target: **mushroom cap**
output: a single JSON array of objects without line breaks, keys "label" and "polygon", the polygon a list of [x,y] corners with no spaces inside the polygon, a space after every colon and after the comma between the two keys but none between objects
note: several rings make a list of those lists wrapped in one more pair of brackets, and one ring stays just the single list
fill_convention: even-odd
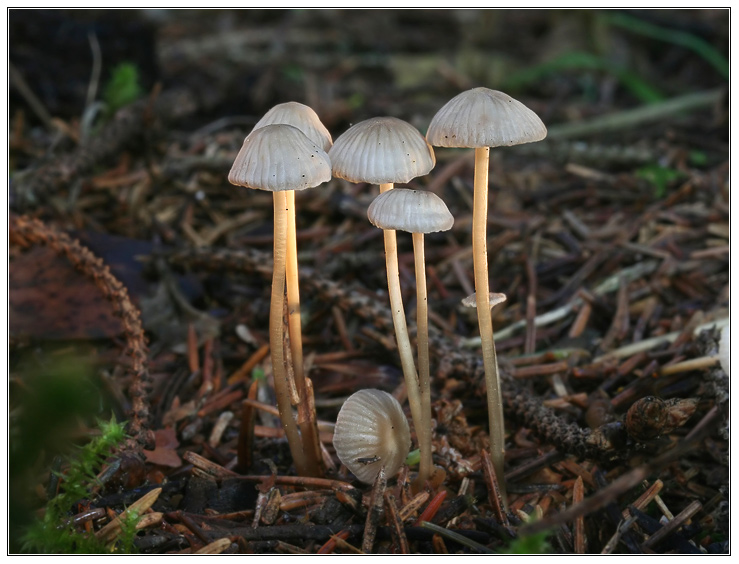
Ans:
[{"label": "mushroom cap", "polygon": [[254,130],[246,137],[229,173],[228,178],[229,182],[236,185],[270,191],[300,190],[316,186],[331,179],[331,166],[328,154],[296,128],[285,124],[271,124]]},{"label": "mushroom cap", "polygon": [[721,367],[728,377],[730,374],[730,325],[725,325],[721,332],[719,344],[719,360]]},{"label": "mushroom cap", "polygon": [[332,164],[334,176],[353,182],[365,182],[373,184],[394,183],[407,183],[413,178],[427,174],[435,166],[435,157],[432,148],[417,129],[405,121],[392,117],[376,117],[357,123],[337,138],[329,152]]},{"label": "mushroom cap", "polygon": [[485,147],[508,146],[538,141],[546,137],[547,129],[539,117],[522,103],[501,92],[481,87],[463,92],[453,98],[438,111],[430,123],[426,137],[429,143],[434,146],[451,147]]},{"label": "mushroom cap", "polygon": [[383,465],[388,478],[396,474],[406,459],[411,445],[410,432],[408,422],[398,401],[389,393],[375,389],[364,389],[353,394],[344,403],[338,415],[334,432],[333,443],[337,454],[342,463],[362,482],[372,483]]},{"label": "mushroom cap", "polygon": [[[507,300],[507,296],[502,293],[497,293],[489,292],[489,304],[490,308],[494,307],[494,306],[504,302]],[[477,308],[476,293],[474,293],[461,300],[461,304],[465,307]]]},{"label": "mushroom cap", "polygon": [[368,208],[367,216],[370,222],[377,227],[384,229],[400,230],[413,233],[429,233],[449,230],[453,226],[454,218],[441,198],[431,192],[397,188],[382,193],[374,199]]},{"label": "mushroom cap", "polygon": [[276,105],[269,110],[257,123],[252,130],[255,130],[273,124],[287,124],[297,128],[301,131],[314,143],[327,152],[333,144],[331,134],[323,124],[314,110],[308,106],[297,102],[292,101]]}]

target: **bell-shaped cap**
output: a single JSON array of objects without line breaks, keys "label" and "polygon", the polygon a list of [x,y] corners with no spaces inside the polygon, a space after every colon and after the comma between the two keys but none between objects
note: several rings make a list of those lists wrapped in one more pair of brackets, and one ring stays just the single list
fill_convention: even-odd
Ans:
[{"label": "bell-shaped cap", "polygon": [[484,147],[509,146],[539,141],[546,137],[547,129],[539,117],[522,103],[501,92],[481,87],[463,92],[453,98],[438,111],[430,123],[426,137],[430,145],[445,147],[465,147],[469,148]]},{"label": "bell-shaped cap", "polygon": [[362,389],[348,398],[338,414],[333,438],[333,443],[337,454],[342,463],[362,482],[372,483],[383,465],[388,479],[396,474],[404,462],[410,450],[411,442],[408,422],[399,403],[392,395],[378,389]]},{"label": "bell-shaped cap", "polygon": [[[497,305],[506,301],[508,297],[502,293],[495,293],[491,292],[489,295],[489,307],[492,308]],[[461,300],[461,303],[464,307],[477,308],[476,293],[474,293]]]},{"label": "bell-shaped cap", "polygon": [[286,124],[295,127],[305,134],[310,140],[327,152],[332,147],[332,138],[330,133],[320,120],[315,111],[306,105],[293,101],[279,104],[271,108],[257,123],[254,127],[254,130],[273,124]]},{"label": "bell-shaped cap", "polygon": [[397,188],[382,193],[373,200],[368,209],[368,219],[374,225],[382,229],[400,230],[412,233],[429,233],[449,230],[453,226],[454,218],[441,198],[431,192]]},{"label": "bell-shaped cap", "polygon": [[364,182],[373,184],[394,183],[406,183],[415,178],[429,173],[435,164],[433,149],[415,127],[405,121],[392,117],[376,117],[357,123],[337,138],[329,152],[332,164],[334,176],[353,182]]},{"label": "bell-shaped cap", "polygon": [[246,137],[227,178],[231,184],[270,191],[300,190],[316,186],[331,179],[331,167],[329,157],[323,149],[310,140],[297,128],[284,124],[272,124],[254,130]]}]

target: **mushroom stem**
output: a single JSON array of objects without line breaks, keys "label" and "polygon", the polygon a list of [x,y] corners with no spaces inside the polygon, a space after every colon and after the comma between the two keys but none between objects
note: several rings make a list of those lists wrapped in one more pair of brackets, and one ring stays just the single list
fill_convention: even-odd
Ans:
[{"label": "mushroom stem", "polygon": [[285,365],[285,353],[283,344],[284,328],[283,314],[285,293],[286,267],[286,241],[288,218],[288,210],[287,197],[285,191],[278,191],[273,193],[274,208],[274,259],[270,313],[270,345],[275,391],[280,419],[287,438],[292,457],[299,475],[305,475],[309,472],[298,428],[293,415],[287,371]]},{"label": "mushroom stem", "polygon": [[507,507],[507,498],[504,477],[504,430],[503,409],[498,370],[497,358],[493,335],[492,316],[489,301],[489,290],[487,248],[488,179],[489,157],[489,147],[475,148],[473,223],[473,256],[476,299],[486,385],[489,421],[490,455],[504,502]]},{"label": "mushroom stem", "polygon": [[294,191],[287,191],[286,195],[287,207],[287,236],[286,259],[286,275],[288,318],[288,329],[290,337],[290,346],[293,364],[293,370],[296,386],[299,393],[304,389],[304,370],[302,346],[302,333],[298,273],[298,266],[295,219],[296,215]]},{"label": "mushroom stem", "polygon": [[418,481],[422,486],[431,476],[433,468],[432,459],[431,405],[428,324],[428,307],[425,265],[424,233],[412,233],[414,253],[417,296],[417,333],[418,371],[423,418],[420,424],[423,428],[423,432],[419,438],[420,458]]},{"label": "mushroom stem", "polygon": [[[408,333],[400,286],[396,230],[383,230],[385,248],[387,277],[390,302],[398,349],[406,386],[411,414],[418,439],[420,444],[425,442],[425,433],[424,422],[418,379],[416,372],[411,345]],[[380,192],[383,193],[394,188],[394,183],[380,184]]]},{"label": "mushroom stem", "polygon": [[289,189],[286,193],[287,226],[286,247],[286,279],[287,295],[288,329],[294,381],[299,399],[298,406],[298,425],[300,429],[303,442],[303,446],[310,475],[315,476],[321,475],[321,458],[316,419],[313,411],[309,406],[313,404],[312,398],[308,398],[308,391],[305,378],[302,345],[302,330],[300,306],[296,228],[295,218],[296,214],[295,197],[295,192]]}]

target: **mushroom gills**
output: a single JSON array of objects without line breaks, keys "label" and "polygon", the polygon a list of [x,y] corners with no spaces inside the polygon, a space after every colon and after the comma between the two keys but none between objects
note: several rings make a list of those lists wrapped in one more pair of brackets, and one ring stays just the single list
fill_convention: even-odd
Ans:
[{"label": "mushroom gills", "polygon": [[389,393],[374,389],[365,389],[357,392],[348,398],[342,407],[337,417],[333,443],[337,454],[342,463],[362,482],[372,483],[383,465],[388,477],[395,476],[407,457],[411,444],[408,421],[398,401]]}]

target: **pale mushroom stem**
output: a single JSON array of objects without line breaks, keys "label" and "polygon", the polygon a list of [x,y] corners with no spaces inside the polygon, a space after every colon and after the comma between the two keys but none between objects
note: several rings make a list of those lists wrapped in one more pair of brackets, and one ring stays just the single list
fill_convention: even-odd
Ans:
[{"label": "pale mushroom stem", "polygon": [[493,330],[491,309],[489,302],[489,290],[487,248],[488,179],[489,157],[489,147],[475,148],[475,158],[473,220],[473,257],[476,300],[486,384],[489,421],[490,456],[500,487],[502,497],[507,506],[507,497],[504,479],[504,431],[503,408]]},{"label": "pale mushroom stem", "polygon": [[315,476],[321,475],[321,458],[317,427],[313,410],[309,406],[313,404],[312,398],[307,398],[308,390],[305,378],[302,345],[302,330],[300,305],[296,232],[296,219],[295,192],[291,190],[286,192],[287,223],[286,240],[286,279],[287,295],[288,329],[294,381],[299,398],[298,405],[298,424],[303,442],[303,446],[310,475]]},{"label": "pale mushroom stem", "polygon": [[285,191],[278,191],[273,193],[274,208],[274,259],[270,313],[270,347],[273,371],[275,391],[280,419],[287,438],[292,457],[299,475],[307,475],[308,469],[300,435],[293,415],[288,378],[285,362],[285,353],[283,345],[284,326],[283,315],[285,292],[286,268],[286,239],[288,219],[288,211],[287,196]]},{"label": "pale mushroom stem", "polygon": [[[400,285],[396,234],[396,230],[383,230],[384,238],[389,296],[398,349],[406,386],[411,414],[418,439],[419,446],[426,443],[426,431],[424,423],[418,378],[415,367],[410,339],[408,333]],[[394,183],[380,184],[380,192],[383,193],[394,188]]]},{"label": "pale mushroom stem", "polygon": [[415,270],[417,294],[417,333],[418,371],[422,409],[423,442],[419,437],[420,459],[418,482],[423,485],[431,476],[433,470],[431,440],[432,436],[431,425],[431,409],[428,325],[428,311],[427,288],[425,266],[424,233],[412,233],[415,262]]}]

